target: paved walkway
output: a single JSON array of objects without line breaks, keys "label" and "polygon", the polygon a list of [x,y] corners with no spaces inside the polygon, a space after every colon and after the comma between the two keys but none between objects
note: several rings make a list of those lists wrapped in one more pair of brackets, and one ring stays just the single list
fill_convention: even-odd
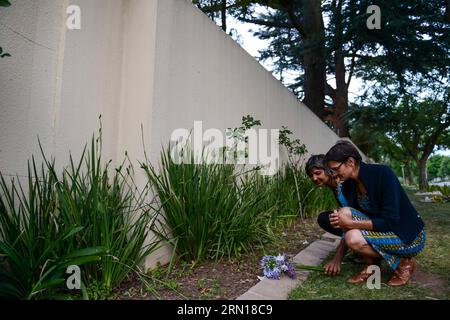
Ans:
[{"label": "paved walkway", "polygon": [[[280,280],[269,279],[265,278],[242,295],[237,298],[237,300],[286,300],[290,291],[306,280],[311,271],[303,270],[297,272],[297,279],[291,279],[286,276],[282,276]],[[316,266],[320,265],[325,258],[333,251],[336,249],[340,241],[340,237],[337,237],[329,233],[325,233],[322,237],[322,239],[314,242],[295,256],[292,261],[297,264]]]}]

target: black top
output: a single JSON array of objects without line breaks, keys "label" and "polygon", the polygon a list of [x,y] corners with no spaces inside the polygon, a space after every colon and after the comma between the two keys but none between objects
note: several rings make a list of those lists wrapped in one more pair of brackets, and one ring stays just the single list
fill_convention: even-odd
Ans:
[{"label": "black top", "polygon": [[374,231],[385,232],[393,231],[406,244],[412,243],[424,227],[424,223],[418,213],[413,206],[395,174],[388,166],[377,164],[368,164],[361,162],[358,177],[366,189],[370,205],[370,211],[361,207],[358,202],[358,190],[356,181],[349,179],[345,181],[342,186],[342,191],[350,207],[357,209],[371,218]]}]

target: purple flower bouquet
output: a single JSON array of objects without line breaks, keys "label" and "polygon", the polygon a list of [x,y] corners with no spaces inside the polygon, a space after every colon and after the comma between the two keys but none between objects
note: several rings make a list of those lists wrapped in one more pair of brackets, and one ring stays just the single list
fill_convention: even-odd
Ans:
[{"label": "purple flower bouquet", "polygon": [[263,273],[266,278],[273,279],[280,279],[281,275],[284,273],[291,278],[294,279],[296,278],[295,266],[291,263],[287,262],[285,255],[273,256],[267,255],[262,258],[261,262],[261,266],[263,270]]}]

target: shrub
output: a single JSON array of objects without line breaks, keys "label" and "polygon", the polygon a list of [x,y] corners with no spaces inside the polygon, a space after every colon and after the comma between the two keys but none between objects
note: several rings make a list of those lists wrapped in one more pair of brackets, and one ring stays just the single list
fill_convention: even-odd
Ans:
[{"label": "shrub", "polygon": [[[145,204],[147,192],[147,188],[140,192],[134,184],[133,179],[133,168],[127,157],[118,168],[110,168],[111,160],[104,165],[101,158],[101,134],[98,139],[92,138],[90,149],[87,153],[85,148],[77,164],[70,156],[70,166],[64,170],[56,187],[57,196],[60,215],[66,223],[82,226],[82,230],[77,236],[73,244],[74,247],[83,247],[100,246],[105,248],[107,252],[98,263],[86,267],[83,276],[86,283],[101,287],[104,292],[110,291],[121,283],[130,272],[137,272],[139,265],[147,255],[156,250],[159,242],[154,239],[145,245],[148,233],[154,221],[154,214],[149,204]],[[47,162],[48,171],[52,173],[54,179],[58,179],[54,166]]]},{"label": "shrub", "polygon": [[28,167],[28,182],[26,186],[13,180],[8,184],[0,172],[0,256],[7,258],[0,266],[0,296],[8,298],[45,298],[74,296],[64,288],[64,276],[68,265],[83,265],[82,274],[82,285],[84,297],[89,298],[89,293],[100,291],[95,288],[101,288],[102,297],[106,296],[125,279],[130,272],[139,272],[139,265],[146,256],[158,248],[159,242],[154,238],[146,244],[148,233],[155,221],[151,202],[147,204],[148,187],[139,192],[133,181],[133,169],[127,157],[118,168],[110,168],[111,161],[104,164],[101,158],[101,130],[99,138],[92,138],[90,151],[85,147],[79,161],[75,163],[70,155],[70,165],[59,174],[55,168],[55,160],[48,161],[41,149],[45,161],[38,172],[34,157]]},{"label": "shrub", "polygon": [[309,178],[302,169],[295,168],[291,165],[287,164],[273,177],[268,177],[260,176],[257,180],[258,185],[265,185],[265,187],[271,190],[267,192],[267,196],[263,200],[268,207],[276,206],[272,211],[272,225],[277,225],[289,222],[300,217],[310,217],[314,216],[319,212],[336,208],[336,201],[331,191],[326,188],[318,188]]},{"label": "shrub", "polygon": [[431,192],[435,191],[439,191],[445,196],[449,197],[450,195],[450,186],[446,185],[442,186],[434,185],[427,185],[425,189],[427,191]]},{"label": "shrub", "polygon": [[42,168],[39,173],[34,158],[28,164],[28,178],[26,186],[11,179],[9,184],[0,172],[0,256],[4,256],[5,260],[0,266],[0,297],[8,299],[33,299],[57,297],[58,290],[65,281],[64,276],[66,269],[69,265],[80,265],[99,260],[103,252],[102,248],[84,247],[80,249],[72,245],[75,237],[81,233],[84,228],[80,225],[67,223],[59,214],[56,193],[54,187],[57,181]]},{"label": "shrub", "polygon": [[194,164],[194,156],[187,146],[185,151],[189,153],[192,164],[175,164],[170,157],[170,146],[161,152],[159,173],[148,161],[142,165],[159,198],[160,203],[163,210],[162,218],[165,222],[158,234],[172,243],[179,255],[187,259],[202,260],[206,258],[220,258],[224,256],[238,255],[249,248],[252,242],[270,237],[268,226],[272,208],[262,205],[264,198],[268,196],[269,188],[262,192],[254,182],[254,178],[245,175],[241,176],[235,173],[233,165],[219,164]]}]

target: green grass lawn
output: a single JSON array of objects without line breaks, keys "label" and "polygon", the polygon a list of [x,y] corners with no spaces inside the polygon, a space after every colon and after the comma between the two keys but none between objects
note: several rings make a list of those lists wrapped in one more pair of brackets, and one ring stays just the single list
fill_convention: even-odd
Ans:
[{"label": "green grass lawn", "polygon": [[417,283],[413,282],[403,287],[395,288],[388,286],[387,282],[392,274],[390,269],[384,262],[382,266],[381,289],[368,289],[366,285],[353,285],[346,282],[349,277],[361,270],[363,266],[352,263],[348,259],[344,259],[340,275],[336,277],[330,277],[318,272],[312,273],[304,283],[290,293],[289,299],[310,299],[314,300],[325,299],[335,300],[340,299],[372,299],[393,300],[416,299],[450,299],[450,277],[449,273],[450,269],[450,203],[419,203],[419,198],[413,195],[415,190],[407,189],[408,194],[414,205],[426,223],[427,241],[425,248],[416,258],[423,273],[433,279],[439,279],[439,289],[432,289],[424,284],[429,282]]}]

